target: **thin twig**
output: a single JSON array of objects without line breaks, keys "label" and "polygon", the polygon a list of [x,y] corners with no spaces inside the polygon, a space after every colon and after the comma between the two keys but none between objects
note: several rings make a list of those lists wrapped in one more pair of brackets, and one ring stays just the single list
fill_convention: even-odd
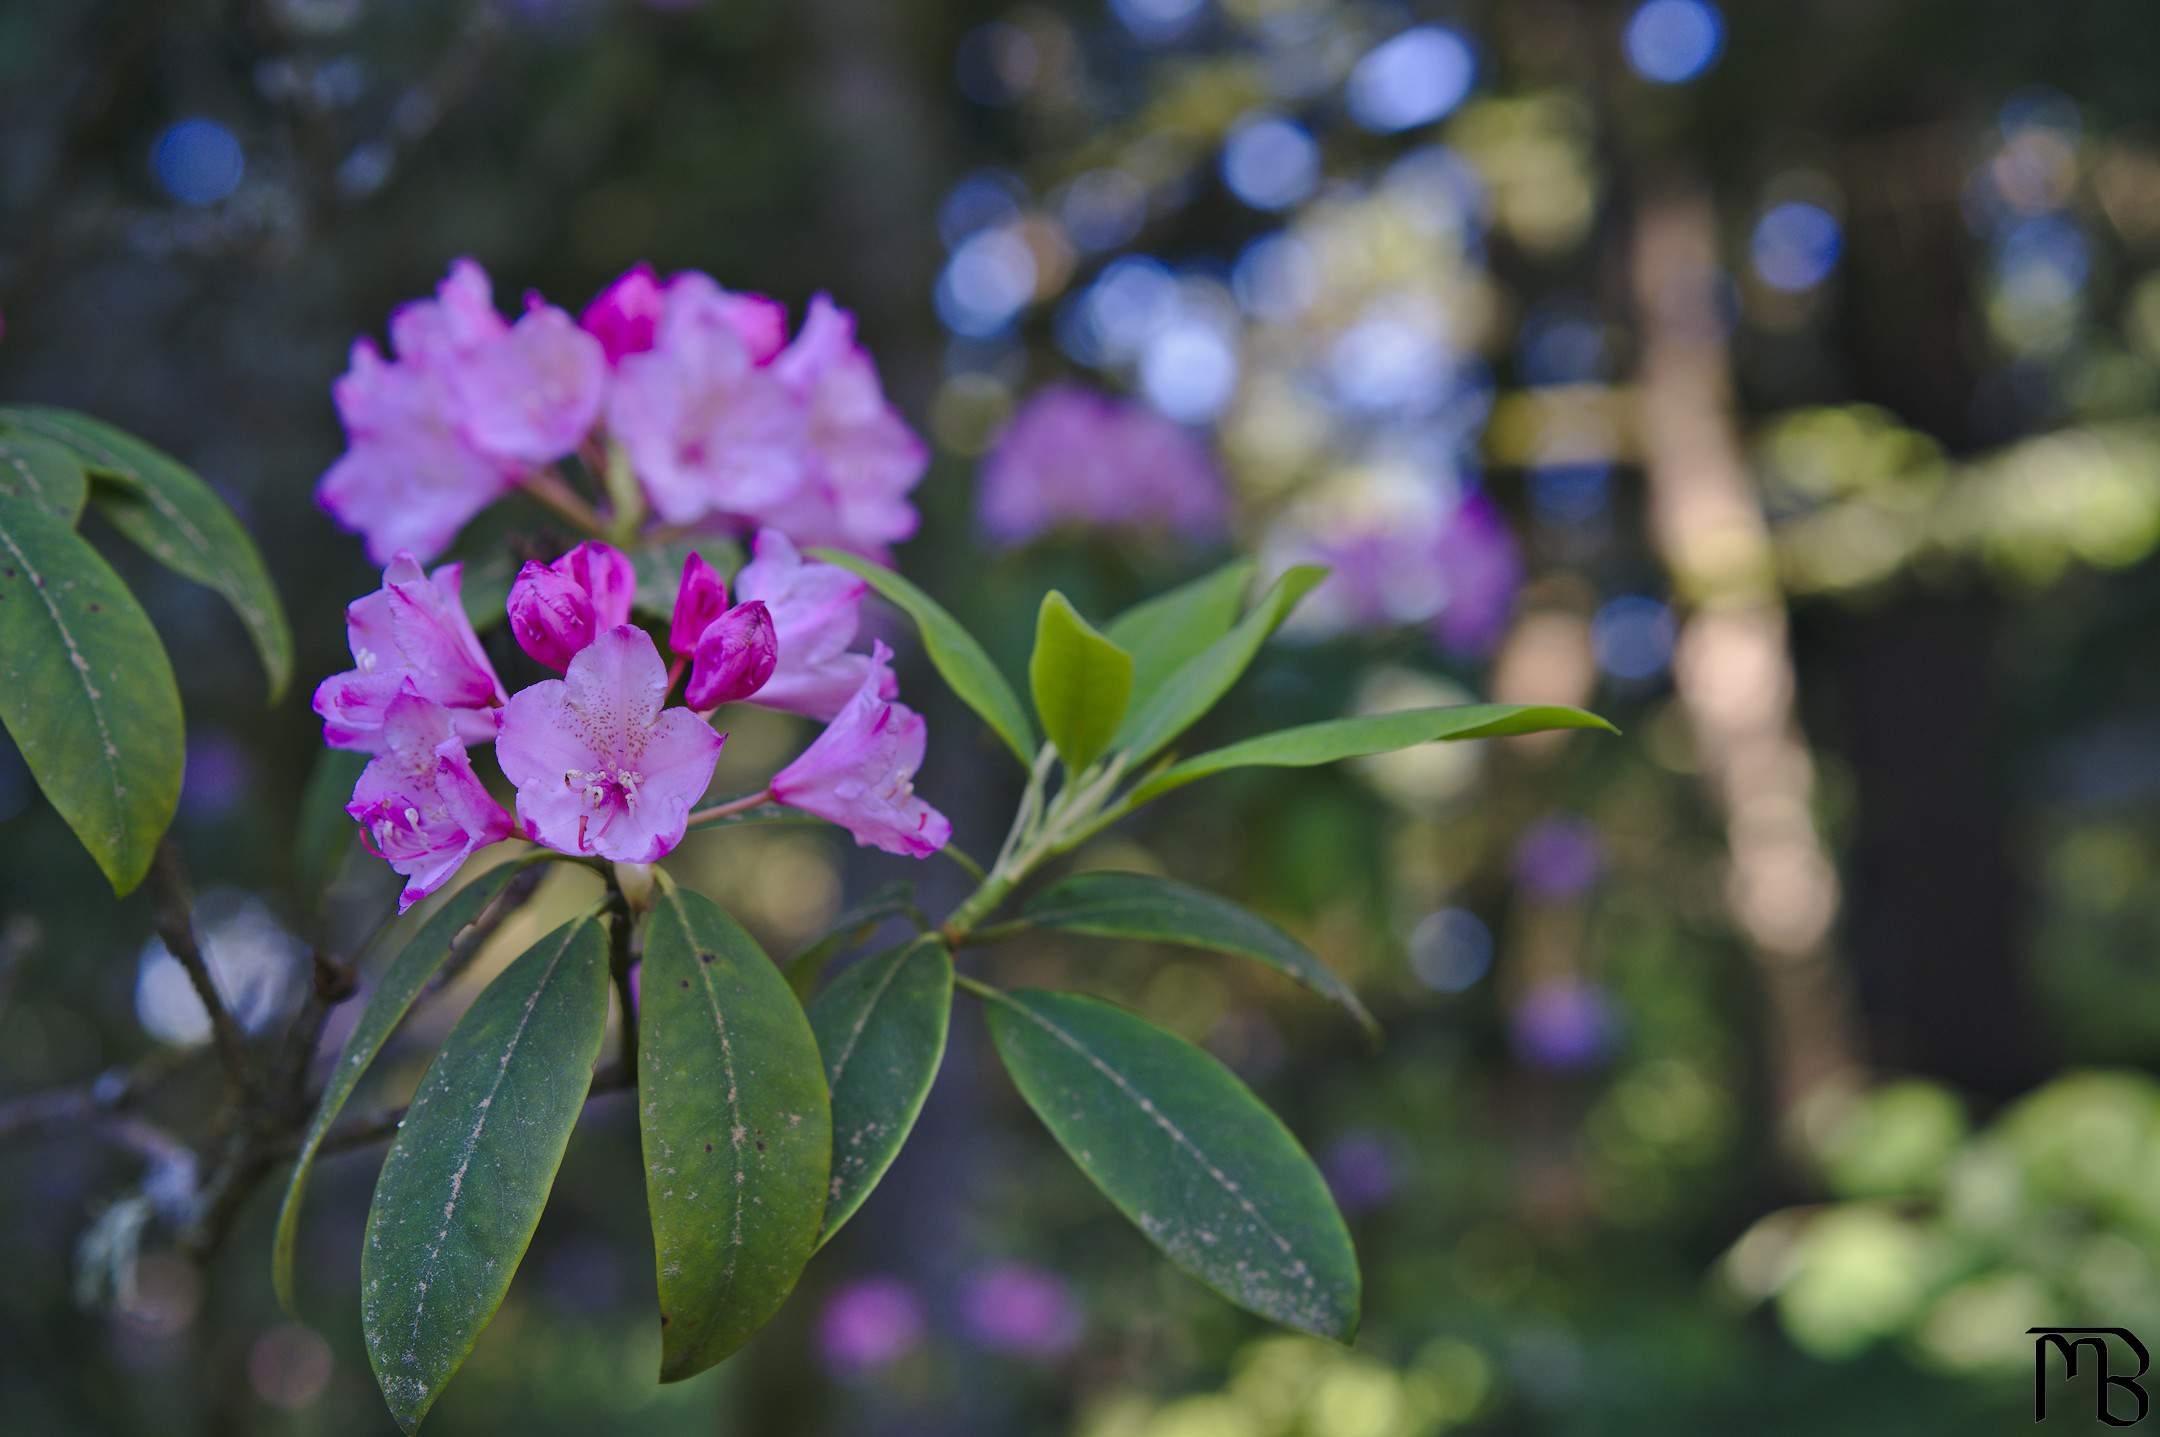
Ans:
[{"label": "thin twig", "polygon": [[422,1002],[436,995],[459,979],[480,951],[509,918],[530,900],[548,872],[545,864],[535,863],[510,879],[503,889],[463,931],[452,944],[448,956],[422,994]]},{"label": "thin twig", "polygon": [[751,811],[771,801],[770,790],[762,790],[756,793],[722,803],[691,813],[686,821],[688,828],[715,822]]},{"label": "thin twig", "polygon": [[607,530],[607,522],[603,516],[572,489],[559,474],[551,470],[540,470],[526,476],[521,487],[529,496],[583,532],[594,537],[603,536]]},{"label": "thin twig", "polygon": [[166,947],[184,969],[208,1015],[211,1026],[213,1043],[231,1091],[243,1098],[252,1091],[253,1077],[243,1033],[220,995],[192,927],[192,899],[179,852],[169,836],[158,845],[149,874],[155,927]]}]

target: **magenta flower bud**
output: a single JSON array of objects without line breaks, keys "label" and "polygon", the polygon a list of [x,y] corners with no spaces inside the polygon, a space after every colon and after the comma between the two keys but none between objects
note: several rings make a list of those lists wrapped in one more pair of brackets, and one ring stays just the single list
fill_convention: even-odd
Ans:
[{"label": "magenta flower bud", "polygon": [[717,571],[697,552],[693,551],[686,556],[672,614],[669,635],[669,648],[679,656],[689,658],[697,652],[699,641],[708,626],[729,607],[727,588]]},{"label": "magenta flower bud", "polygon": [[752,696],[772,677],[777,661],[777,640],[771,613],[762,601],[750,601],[729,609],[707,626],[696,645],[694,661],[684,698],[689,708],[702,712]]},{"label": "magenta flower bud", "polygon": [[581,584],[545,565],[530,561],[524,565],[511,588],[507,603],[510,627],[517,644],[531,657],[557,674],[566,670],[572,658],[590,644],[598,632],[593,601]]},{"label": "magenta flower bud", "polygon": [[557,559],[551,567],[578,583],[591,599],[599,631],[604,631],[630,621],[636,586],[635,568],[631,560],[620,551],[604,543],[585,542]]},{"label": "magenta flower bud", "polygon": [[656,326],[662,310],[662,290],[650,265],[641,262],[614,281],[581,314],[578,325],[600,341],[607,362],[611,367],[628,355],[646,352],[654,348]]}]

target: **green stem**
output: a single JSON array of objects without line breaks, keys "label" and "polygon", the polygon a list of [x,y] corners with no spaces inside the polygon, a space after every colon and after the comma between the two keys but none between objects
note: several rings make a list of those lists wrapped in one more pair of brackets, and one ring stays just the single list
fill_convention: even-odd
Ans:
[{"label": "green stem", "polygon": [[954,976],[954,982],[957,987],[984,1001],[998,1001],[1003,999],[1004,995],[1000,989],[975,979],[968,975],[956,972]]},{"label": "green stem", "polygon": [[978,885],[987,880],[987,874],[983,867],[975,860],[949,841],[938,851],[971,877]]},{"label": "green stem", "polygon": [[1021,872],[1008,872],[1001,868],[992,871],[973,895],[950,914],[940,930],[948,946],[957,948],[965,943],[977,925],[1003,901],[1022,876]]},{"label": "green stem", "polygon": [[608,531],[607,524],[600,514],[571,488],[558,472],[544,468],[527,475],[520,485],[529,496],[587,535],[598,538],[605,537]]}]

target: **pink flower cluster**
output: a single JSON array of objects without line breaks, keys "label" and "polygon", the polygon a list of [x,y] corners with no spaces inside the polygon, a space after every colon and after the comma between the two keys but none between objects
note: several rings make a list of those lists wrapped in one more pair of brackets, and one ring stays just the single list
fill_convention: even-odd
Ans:
[{"label": "pink flower cluster", "polygon": [[[948,820],[912,792],[925,749],[924,720],[896,701],[888,649],[851,650],[867,585],[837,566],[805,561],[786,537],[766,529],[736,581],[737,603],[719,574],[694,553],[686,562],[667,630],[672,669],[649,633],[630,619],[635,577],[628,557],[604,544],[584,544],[548,564],[526,564],[506,601],[512,636],[528,656],[561,675],[507,694],[461,605],[457,564],[426,573],[408,552],[391,560],[381,589],[349,606],[346,625],[355,668],[323,681],[314,696],[327,744],[373,753],[347,808],[369,848],[406,878],[400,911],[441,887],[471,853],[514,834],[565,853],[625,862],[652,863],[676,848],[711,780],[724,738],[707,720],[723,704],[744,700],[829,721],[823,732],[755,797],[802,809],[848,829],[860,843],[919,858],[936,852],[950,836]],[[492,741],[501,773],[516,790],[514,821],[475,773],[468,746]],[[683,703],[669,705],[678,681],[684,682]]]},{"label": "pink flower cluster", "polygon": [[478,511],[569,455],[595,453],[602,438],[620,446],[654,513],[668,524],[776,525],[804,544],[831,544],[880,558],[917,527],[910,494],[928,465],[927,449],[885,399],[875,366],[856,342],[853,318],[818,295],[791,342],[784,306],[760,296],[730,293],[704,274],[686,271],[664,281],[643,265],[618,278],[576,319],[533,294],[514,324],[496,313],[486,273],[472,260],[459,260],[433,298],[402,306],[391,318],[392,359],[362,337],[334,391],[349,448],[322,478],[317,498],[337,522],[363,535],[376,563],[408,551],[423,558],[440,553]]},{"label": "pink flower cluster", "polygon": [[1191,433],[1145,405],[1070,383],[1046,385],[1024,404],[997,439],[979,474],[978,517],[985,534],[1002,545],[1017,545],[1057,529],[1162,530],[1190,539],[1212,538],[1224,532],[1228,506],[1222,477],[1204,444]]}]

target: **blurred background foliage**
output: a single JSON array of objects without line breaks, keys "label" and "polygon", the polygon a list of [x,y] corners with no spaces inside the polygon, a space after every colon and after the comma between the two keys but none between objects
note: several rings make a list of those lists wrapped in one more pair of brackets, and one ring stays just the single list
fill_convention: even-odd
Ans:
[{"label": "blurred background foliage", "polygon": [[[463,254],[571,306],[640,258],[801,303],[822,288],[857,311],[890,391],[939,452],[903,565],[1015,663],[1049,584],[1100,617],[1235,550],[1344,568],[1214,732],[1460,697],[1589,703],[1627,731],[1395,755],[1346,770],[1239,775],[1096,842],[1079,863],[1165,870],[1236,893],[1293,928],[1364,992],[1391,1032],[1377,1056],[1325,1009],[1217,960],[1042,941],[999,952],[999,973],[1115,995],[1208,1045],[1288,1115],[1351,1212],[1370,1291],[1354,1351],[1266,1332],[1155,1261],[1022,1113],[967,1012],[918,1139],[774,1328],[719,1373],[662,1390],[628,1108],[595,1109],[509,1304],[433,1420],[437,1431],[1049,1432],[1094,1437],[1383,1437],[1422,1433],[1973,1432],[2025,1423],[2032,1324],[2154,1325],[2160,1240],[2160,889],[2160,564],[2160,16],[2143,0],[1458,0],[451,0],[19,0],[0,13],[0,395],[86,408],[181,454],[243,511],[289,599],[309,680],[340,666],[338,610],[371,576],[311,498],[339,443],[327,390],[349,343]],[[0,1187],[0,1405],[11,1431],[384,1431],[358,1337],[355,1252],[375,1158],[329,1163],[303,1237],[304,1327],[271,1305],[264,1203],[206,1270],[154,1239],[188,1161],[78,1132],[11,1147]],[[215,598],[118,555],[177,654],[192,729],[182,815],[216,963],[249,1021],[273,1023],[294,1000],[305,943],[355,930],[388,899],[381,873],[346,860],[323,917],[290,836],[318,746],[303,694],[264,714],[246,646]],[[153,1110],[208,1102],[201,1014],[135,901],[114,907],[9,750],[0,754],[0,1095],[157,1063]],[[1137,394],[1217,447],[1232,497],[1224,530],[1059,534],[984,562],[973,514],[975,461],[1035,385],[1071,377]],[[778,951],[800,944],[894,863],[785,829],[701,836],[680,860]],[[1018,783],[914,654],[904,684],[934,730],[922,784],[975,850],[992,843]],[[759,714],[729,744],[728,767],[762,774],[805,735]],[[580,899],[568,878],[506,932],[484,971]],[[381,1078],[391,1102],[425,1061],[423,1034]],[[490,537],[536,542],[538,516],[510,513]]]}]

